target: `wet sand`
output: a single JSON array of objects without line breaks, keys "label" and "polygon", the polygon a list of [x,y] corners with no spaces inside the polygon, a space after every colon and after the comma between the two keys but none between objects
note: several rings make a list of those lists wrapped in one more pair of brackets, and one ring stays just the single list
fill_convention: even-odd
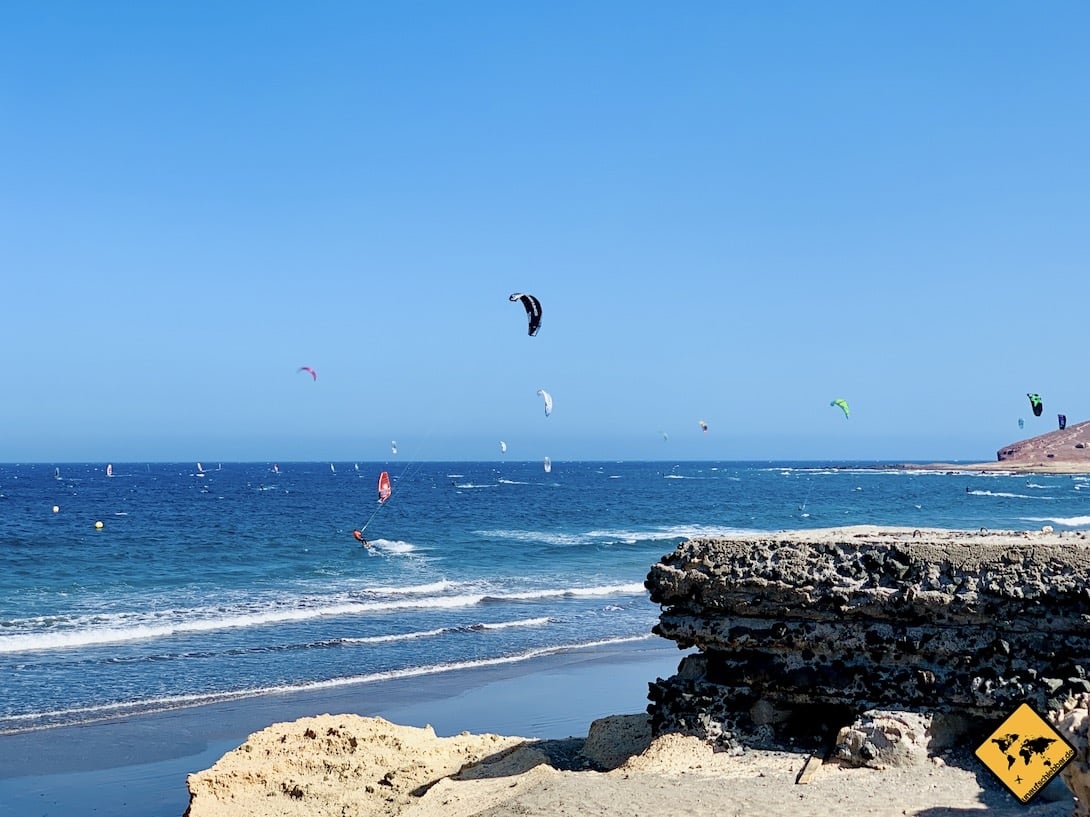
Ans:
[{"label": "wet sand", "polygon": [[240,700],[78,726],[61,727],[0,737],[0,817],[24,817],[30,815],[125,815],[129,817],[181,817],[189,802],[186,775],[211,767],[221,756],[242,744],[249,734],[276,723],[324,713],[347,713],[380,716],[396,723],[420,727],[430,724],[438,735],[453,735],[465,730],[550,739],[585,735],[590,721],[617,712],[641,712],[646,708],[647,682],[674,673],[682,654],[672,643],[653,639],[563,652],[517,663],[461,670],[420,677]]}]

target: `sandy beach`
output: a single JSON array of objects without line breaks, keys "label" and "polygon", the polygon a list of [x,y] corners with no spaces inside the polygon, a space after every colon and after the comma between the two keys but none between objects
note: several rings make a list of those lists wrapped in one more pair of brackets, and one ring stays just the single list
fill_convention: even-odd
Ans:
[{"label": "sandy beach", "polygon": [[442,739],[428,729],[409,728],[378,719],[328,716],[275,725],[254,736],[209,771],[191,778],[194,817],[229,815],[408,815],[412,817],[498,817],[512,815],[620,817],[630,815],[812,815],[826,817],[839,814],[951,816],[972,813],[1058,817],[1071,813],[1071,796],[1057,781],[1028,805],[1022,805],[964,757],[934,758],[909,767],[880,770],[811,763],[811,756],[803,752],[748,751],[740,755],[717,753],[696,737],[669,734],[652,741],[638,725],[641,716],[629,715],[595,722],[586,740],[530,741],[511,736],[465,733]]},{"label": "sandy beach", "polygon": [[673,644],[660,639],[649,639],[562,652],[525,661],[368,684],[329,687],[301,693],[265,696],[78,726],[63,727],[0,736],[0,816],[123,814],[133,817],[181,817],[189,802],[186,775],[211,767],[221,756],[244,743],[248,735],[272,724],[325,713],[349,713],[382,717],[402,725],[420,727],[430,724],[438,735],[455,735],[464,730],[553,739],[585,734],[593,719],[618,712],[641,712],[646,705],[647,681],[674,673],[681,654]]},{"label": "sandy beach", "polygon": [[331,730],[354,747],[350,757],[340,757],[340,778],[330,797],[270,798],[259,788],[238,787],[224,804],[203,800],[199,814],[294,814],[425,815],[697,815],[864,814],[948,817],[976,812],[1057,817],[1071,813],[1071,796],[1057,779],[1029,805],[1021,804],[969,755],[937,757],[911,767],[880,770],[821,764],[806,785],[796,782],[811,756],[805,751],[748,751],[736,756],[715,752],[697,739],[669,734],[650,744],[648,731],[640,727],[648,680],[674,673],[681,654],[672,644],[653,640],[566,652],[525,662],[382,683],[252,699],[128,719],[0,737],[0,815],[182,815],[188,806],[187,776],[207,770],[236,780],[248,777],[238,758],[256,757],[255,747],[278,746],[281,777],[309,792],[314,752],[290,750],[310,733],[331,741]]}]

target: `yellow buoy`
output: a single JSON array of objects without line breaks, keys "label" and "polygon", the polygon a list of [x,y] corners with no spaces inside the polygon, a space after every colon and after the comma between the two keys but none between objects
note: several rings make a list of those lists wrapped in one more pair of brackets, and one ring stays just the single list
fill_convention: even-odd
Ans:
[{"label": "yellow buoy", "polygon": [[102,529],[104,524],[100,521],[96,521],[95,526],[96,529]]},{"label": "yellow buoy", "polygon": [[59,506],[55,505],[54,505],[52,509],[52,510],[54,513],[58,513],[59,511]]}]

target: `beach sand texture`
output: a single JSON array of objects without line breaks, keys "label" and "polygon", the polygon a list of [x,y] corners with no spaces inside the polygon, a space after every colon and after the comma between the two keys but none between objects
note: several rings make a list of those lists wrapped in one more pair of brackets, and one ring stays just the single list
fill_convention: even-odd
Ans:
[{"label": "beach sand texture", "polygon": [[[188,817],[327,815],[449,817],[520,815],[583,815],[605,817],[679,815],[873,815],[945,817],[976,813],[1054,817],[1072,813],[1072,797],[1057,780],[1028,805],[1021,804],[971,758],[926,758],[913,765],[882,770],[842,767],[832,762],[808,767],[809,754],[752,750],[736,755],[714,751],[706,742],[690,736],[668,734],[651,741],[645,715],[618,716],[594,721],[585,740],[540,741],[486,734],[437,737],[430,728],[404,727],[381,719],[348,715],[325,715],[267,727],[208,769],[188,777],[192,799]],[[797,782],[805,767],[812,775],[806,783]]]}]

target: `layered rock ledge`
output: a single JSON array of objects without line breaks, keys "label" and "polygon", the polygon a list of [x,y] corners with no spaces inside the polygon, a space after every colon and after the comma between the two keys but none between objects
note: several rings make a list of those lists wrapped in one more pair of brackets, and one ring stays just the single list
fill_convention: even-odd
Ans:
[{"label": "layered rock ledge", "polygon": [[869,709],[894,709],[972,718],[1002,719],[1019,703],[1028,702],[1042,714],[1058,708],[1069,697],[1090,690],[1090,537],[1080,532],[1051,533],[973,532],[854,527],[689,540],[652,567],[646,581],[652,600],[664,607],[654,632],[698,652],[682,659],[677,676],[651,683],[649,710],[655,735],[677,730],[697,734],[727,747],[791,730],[837,729]]}]

